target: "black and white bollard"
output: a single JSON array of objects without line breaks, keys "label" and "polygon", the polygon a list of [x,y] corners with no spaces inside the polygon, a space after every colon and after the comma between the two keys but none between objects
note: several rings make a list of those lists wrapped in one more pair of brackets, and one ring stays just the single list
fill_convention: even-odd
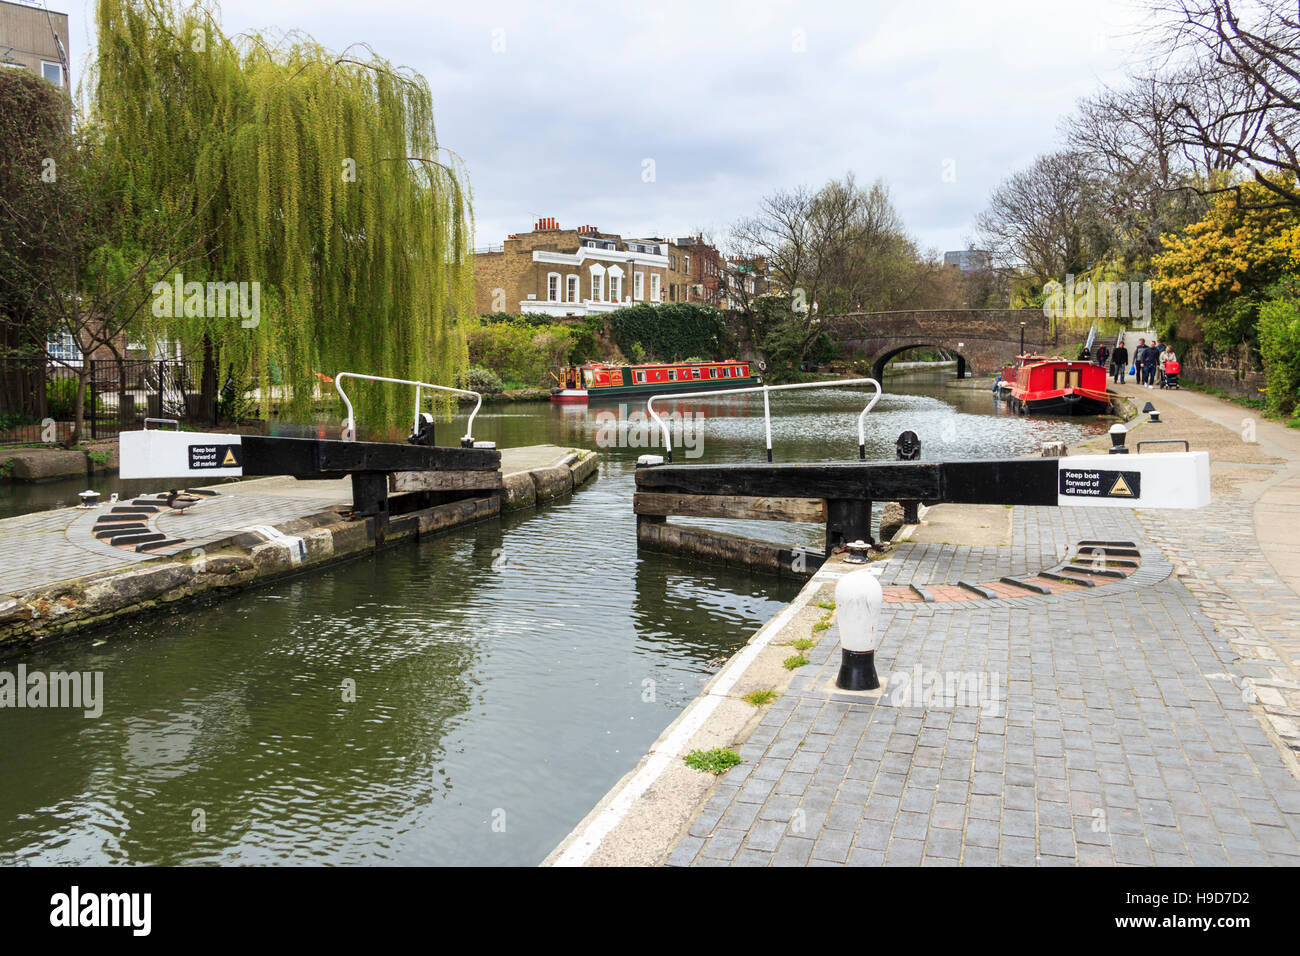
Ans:
[{"label": "black and white bollard", "polygon": [[1129,450],[1125,445],[1128,429],[1122,423],[1118,423],[1109,428],[1109,434],[1112,441],[1112,446],[1109,450],[1109,454],[1128,454]]},{"label": "black and white bollard", "polygon": [[835,590],[835,600],[842,652],[841,667],[835,683],[838,688],[853,691],[872,690],[881,687],[875,668],[874,654],[881,638],[876,627],[883,602],[883,591],[878,579],[869,569],[863,568],[846,574],[838,583]]}]

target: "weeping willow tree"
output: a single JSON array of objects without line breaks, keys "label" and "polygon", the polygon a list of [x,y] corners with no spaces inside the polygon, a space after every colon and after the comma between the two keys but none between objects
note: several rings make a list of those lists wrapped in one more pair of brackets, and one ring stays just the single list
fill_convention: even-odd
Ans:
[{"label": "weeping willow tree", "polygon": [[[470,203],[463,168],[437,144],[430,89],[421,75],[387,62],[365,47],[334,54],[296,32],[274,40],[255,33],[227,36],[220,28],[216,6],[204,2],[180,9],[159,0],[97,0],[98,48],[91,105],[112,162],[123,221],[141,221],[189,207],[206,242],[202,260],[188,265],[182,280],[183,301],[162,302],[144,318],[146,338],[180,342],[190,355],[204,355],[210,382],[216,364],[258,389],[263,413],[274,400],[296,416],[307,414],[321,379],[342,370],[449,384],[468,361],[462,319],[473,315],[473,266],[469,257]],[[358,410],[367,423],[393,425],[409,416],[410,392],[395,386],[358,387]],[[246,283],[244,306],[256,305],[257,316],[221,314],[223,293],[193,297],[191,283]]]}]

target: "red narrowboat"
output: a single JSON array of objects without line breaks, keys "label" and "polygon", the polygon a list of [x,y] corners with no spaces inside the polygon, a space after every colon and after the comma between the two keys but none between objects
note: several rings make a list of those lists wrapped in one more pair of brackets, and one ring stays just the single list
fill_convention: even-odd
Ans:
[{"label": "red narrowboat", "polygon": [[559,403],[582,402],[679,392],[689,392],[746,387],[762,384],[762,376],[753,373],[750,363],[735,360],[716,362],[645,364],[620,366],[597,363],[554,369],[550,372],[556,384],[551,389],[551,401]]},{"label": "red narrowboat", "polygon": [[999,392],[1019,413],[1072,416],[1105,414],[1110,408],[1105,367],[1086,361],[1075,361],[1027,354],[1019,357],[1017,363],[1004,368],[998,382]]}]

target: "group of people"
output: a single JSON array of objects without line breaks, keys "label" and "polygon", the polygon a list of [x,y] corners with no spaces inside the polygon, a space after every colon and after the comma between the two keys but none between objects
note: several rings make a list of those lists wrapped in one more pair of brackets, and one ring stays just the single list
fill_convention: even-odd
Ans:
[{"label": "group of people", "polygon": [[[1123,385],[1130,370],[1135,376],[1137,384],[1150,388],[1164,385],[1167,374],[1177,375],[1179,370],[1176,355],[1167,343],[1161,343],[1158,338],[1148,345],[1145,338],[1140,338],[1133,354],[1131,368],[1129,353],[1122,341],[1111,351],[1103,345],[1098,348],[1096,362],[1106,366],[1108,358],[1112,381]],[[1086,348],[1084,358],[1088,358]]]}]

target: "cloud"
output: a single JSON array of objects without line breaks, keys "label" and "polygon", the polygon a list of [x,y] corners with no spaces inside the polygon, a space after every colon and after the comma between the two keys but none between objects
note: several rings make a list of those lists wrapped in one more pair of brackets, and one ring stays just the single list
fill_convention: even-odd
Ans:
[{"label": "cloud", "polygon": [[[473,191],[478,243],[498,242],[509,232],[528,229],[537,216],[554,216],[567,226],[588,223],[627,234],[676,235],[704,225],[719,235],[772,189],[822,182],[852,169],[861,181],[886,180],[908,227],[924,246],[962,248],[991,189],[1006,175],[1059,144],[1057,127],[1077,98],[1120,78],[1124,63],[1139,53],[1132,37],[1142,11],[1123,0],[1102,0],[1078,18],[1078,6],[1022,0],[986,3],[773,2],[628,4],[484,2],[458,6],[409,2],[261,2],[226,0],[222,20],[229,33],[252,28],[301,29],[334,50],[362,40],[387,59],[420,71],[432,86],[440,141],[467,161]],[[83,13],[72,11],[74,56],[85,52],[94,0],[85,0]],[[654,182],[642,180],[646,159],[654,161]],[[945,159],[956,179],[943,181]]]}]

